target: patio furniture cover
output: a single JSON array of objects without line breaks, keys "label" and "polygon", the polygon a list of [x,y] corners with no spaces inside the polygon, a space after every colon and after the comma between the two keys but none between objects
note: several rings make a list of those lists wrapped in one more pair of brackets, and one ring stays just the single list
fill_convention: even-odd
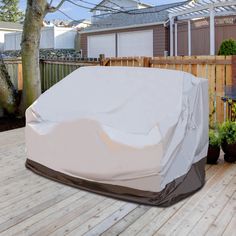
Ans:
[{"label": "patio furniture cover", "polygon": [[192,194],[204,185],[205,173],[205,161],[208,145],[208,85],[207,80],[195,77],[191,74],[180,71],[151,68],[90,66],[79,68],[41,95],[26,111],[26,136],[27,156],[26,167],[39,174],[72,186],[113,197],[151,205],[168,206]]}]

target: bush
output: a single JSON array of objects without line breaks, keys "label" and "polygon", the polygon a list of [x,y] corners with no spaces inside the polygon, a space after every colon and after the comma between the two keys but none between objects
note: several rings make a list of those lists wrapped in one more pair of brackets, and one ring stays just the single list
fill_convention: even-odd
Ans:
[{"label": "bush", "polygon": [[220,138],[222,143],[226,142],[228,144],[232,144],[236,142],[236,122],[228,121],[224,122],[220,127]]},{"label": "bush", "polygon": [[209,144],[213,147],[220,147],[221,143],[220,136],[218,132],[214,130],[209,130]]},{"label": "bush", "polygon": [[236,55],[236,41],[232,39],[227,39],[229,40],[224,40],[221,45],[219,50],[218,55]]}]

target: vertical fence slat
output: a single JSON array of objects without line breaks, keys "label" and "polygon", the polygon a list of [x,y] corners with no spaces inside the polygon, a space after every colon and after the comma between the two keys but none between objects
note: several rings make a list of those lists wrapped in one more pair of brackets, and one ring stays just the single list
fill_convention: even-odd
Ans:
[{"label": "vertical fence slat", "polygon": [[[233,81],[232,70],[233,65],[225,65],[225,74],[226,72],[225,78],[226,76],[225,82],[225,86],[231,86],[233,85]],[[228,116],[231,116],[231,114],[229,114],[228,106],[226,106],[226,110],[227,118],[231,118]],[[232,61],[232,56],[226,56],[226,60],[233,62]]]},{"label": "vertical fence slat", "polygon": [[[225,79],[225,65],[220,64],[216,66],[216,111],[217,121],[219,122],[223,122],[224,118],[224,104],[222,100],[223,95],[224,97]],[[219,56],[218,55],[217,60],[223,60],[226,58],[223,56]]]},{"label": "vertical fence slat", "polygon": [[[215,107],[216,101],[215,102],[216,95],[215,91],[216,87],[216,83],[215,85],[216,80],[215,75],[216,77],[215,69],[215,65],[213,64],[208,64],[206,67],[206,72],[208,81],[209,99],[209,109],[210,121],[210,125],[213,125],[216,121],[216,109]],[[206,59],[212,59],[212,56],[207,56]]]},{"label": "vertical fence slat", "polygon": [[[184,64],[182,68],[183,71],[191,73],[191,65],[189,64]],[[189,56],[185,56],[184,59],[188,61],[190,61],[191,57]]]},{"label": "vertical fence slat", "polygon": [[[197,70],[198,64],[191,64],[191,73],[196,76],[197,76]],[[196,56],[192,57],[195,59],[198,59],[198,57]]]}]

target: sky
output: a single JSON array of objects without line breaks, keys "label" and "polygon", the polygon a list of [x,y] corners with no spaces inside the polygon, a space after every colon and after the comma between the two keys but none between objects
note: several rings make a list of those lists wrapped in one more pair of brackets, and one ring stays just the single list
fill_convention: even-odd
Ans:
[{"label": "sky", "polygon": [[[89,9],[86,9],[79,7],[67,2],[63,4],[63,5],[61,8],[62,11],[68,15],[73,19],[77,20],[82,19],[90,19],[91,15],[89,12]],[[180,2],[181,0],[143,0],[140,2],[155,5],[159,5],[171,3],[176,2]],[[47,21],[48,20],[57,19],[70,19],[66,17],[66,16],[59,12],[55,12],[57,13],[51,13],[46,16]],[[92,4],[98,4],[101,0],[86,0],[87,2],[92,3],[90,5],[82,3],[82,2],[78,0],[74,0],[74,2],[76,2],[79,4],[89,7],[93,7],[93,6]],[[26,4],[27,0],[20,0],[20,9],[24,11],[26,7]],[[61,1],[59,0],[53,0],[54,5]]]}]

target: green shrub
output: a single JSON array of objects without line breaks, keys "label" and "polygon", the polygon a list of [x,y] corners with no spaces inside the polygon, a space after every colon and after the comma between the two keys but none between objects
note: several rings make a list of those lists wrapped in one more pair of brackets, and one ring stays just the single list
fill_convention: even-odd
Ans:
[{"label": "green shrub", "polygon": [[236,41],[233,39],[227,39],[229,40],[224,40],[221,45],[219,50],[218,55],[236,55]]},{"label": "green shrub", "polygon": [[229,144],[232,144],[236,142],[236,122],[228,121],[224,122],[220,127],[220,136],[221,142],[225,142]]},{"label": "green shrub", "polygon": [[220,147],[221,143],[221,141],[220,137],[219,132],[211,129],[210,131],[209,129],[209,144],[214,147]]}]

